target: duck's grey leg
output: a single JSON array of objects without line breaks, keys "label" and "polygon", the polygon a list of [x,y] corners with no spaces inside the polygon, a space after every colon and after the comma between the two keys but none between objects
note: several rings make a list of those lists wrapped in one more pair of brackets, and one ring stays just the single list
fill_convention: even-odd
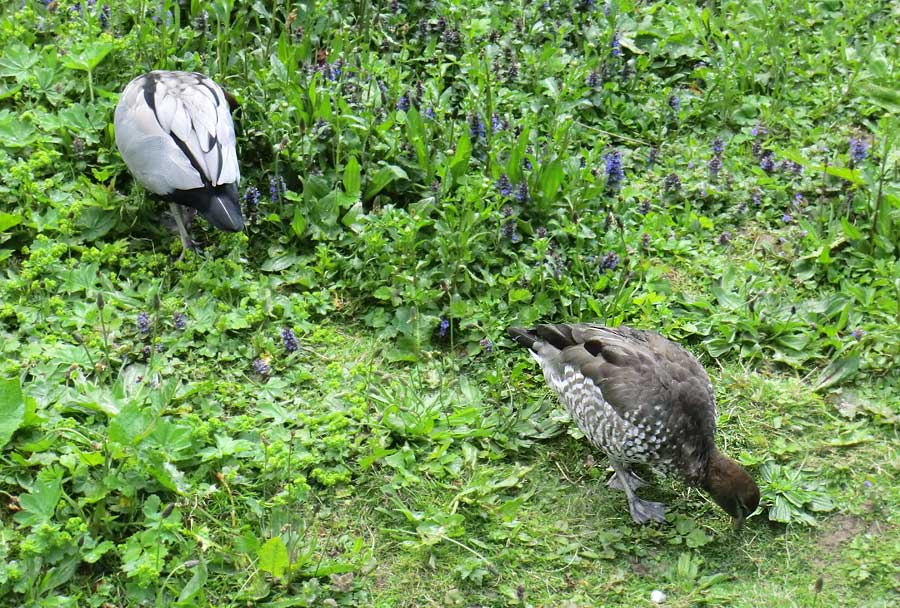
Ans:
[{"label": "duck's grey leg", "polygon": [[[636,491],[637,489],[646,485],[646,482],[631,471],[623,467],[625,476],[626,477],[625,481],[632,492]],[[625,489],[621,478],[619,472],[614,472],[607,482],[608,487],[622,491]]]},{"label": "duck's grey leg", "polygon": [[179,259],[183,256],[185,251],[193,249],[194,244],[188,233],[185,223],[182,206],[175,203],[170,203],[170,210],[175,219],[183,247],[183,251]]},{"label": "duck's grey leg", "polygon": [[610,463],[619,478],[621,489],[625,491],[631,516],[636,523],[645,524],[652,520],[662,523],[666,521],[665,516],[666,505],[662,503],[647,501],[640,498],[636,495],[631,485],[631,478],[635,477],[622,465],[615,463]]}]

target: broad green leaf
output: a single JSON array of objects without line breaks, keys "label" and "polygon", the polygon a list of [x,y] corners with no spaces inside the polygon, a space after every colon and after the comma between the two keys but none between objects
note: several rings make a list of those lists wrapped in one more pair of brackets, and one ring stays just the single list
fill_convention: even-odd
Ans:
[{"label": "broad green leaf", "polygon": [[9,86],[6,82],[0,81],[0,100],[11,97],[17,93],[24,86],[20,83],[16,83]]},{"label": "broad green leaf", "polygon": [[82,549],[80,556],[83,561],[90,564],[95,563],[104,555],[115,548],[115,546],[110,540],[106,540],[87,550]]},{"label": "broad green leaf", "polygon": [[889,112],[896,113],[900,113],[900,93],[895,89],[869,83],[863,85],[862,89],[868,97],[869,101]]},{"label": "broad green leaf", "polygon": [[103,135],[108,123],[108,118],[98,105],[86,105],[78,103],[59,111],[60,124],[74,134],[89,141],[98,141]]},{"label": "broad green leaf", "polygon": [[373,292],[374,297],[381,300],[390,300],[393,296],[393,290],[391,287],[382,285]]},{"label": "broad green leaf", "polygon": [[509,160],[507,164],[506,171],[510,179],[515,183],[524,178],[522,169],[529,140],[529,129],[526,125],[522,130],[510,154]]},{"label": "broad green leaf", "polygon": [[817,165],[805,157],[798,151],[792,148],[790,149],[781,149],[777,150],[779,156],[792,161],[805,167],[810,166],[817,166]]},{"label": "broad green leaf", "polygon": [[4,110],[0,115],[0,144],[10,147],[24,147],[30,145],[37,138],[36,129],[30,121],[21,119],[7,110]]},{"label": "broad green leaf", "polygon": [[865,183],[858,171],[852,169],[832,166],[826,166],[824,169],[826,173],[845,180],[857,185],[864,185]]},{"label": "broad green leaf", "polygon": [[355,198],[358,197],[361,190],[361,173],[359,163],[355,157],[351,157],[344,168],[343,182],[345,193]]},{"label": "broad green leaf", "polygon": [[78,223],[82,228],[79,232],[78,236],[86,242],[94,241],[108,234],[116,225],[121,214],[117,211],[106,210],[99,207],[89,207],[81,212]]},{"label": "broad green leaf", "polygon": [[146,468],[160,483],[164,487],[173,493],[182,494],[186,492],[189,488],[189,483],[185,481],[183,472],[170,462],[166,461],[162,455],[157,453],[148,458]]},{"label": "broad green leaf", "polygon": [[789,523],[791,520],[791,508],[786,498],[780,495],[775,497],[775,504],[769,511],[769,520],[784,523]]},{"label": "broad green leaf", "polygon": [[734,346],[733,344],[721,338],[712,338],[704,342],[707,351],[712,358],[717,358],[730,351]]},{"label": "broad green leaf", "polygon": [[341,561],[331,560],[321,562],[317,562],[314,566],[310,567],[304,568],[304,575],[312,577],[322,577],[354,571],[359,568],[351,563]]},{"label": "broad green leaf", "polygon": [[31,69],[40,59],[39,55],[17,41],[7,46],[2,57],[0,57],[0,76],[5,77],[13,77],[19,82],[23,81],[31,75]]},{"label": "broad green leaf", "polygon": [[125,446],[133,446],[141,442],[153,429],[154,416],[135,401],[125,405],[109,424],[109,436],[110,440]]},{"label": "broad green leaf", "polygon": [[849,222],[846,218],[842,217],[840,221],[843,229],[844,233],[848,239],[853,240],[857,240],[862,238],[862,234],[854,225]]},{"label": "broad green leaf", "polygon": [[561,160],[555,159],[548,163],[541,172],[539,180],[539,185],[543,199],[546,203],[554,200],[565,177]]},{"label": "broad green leaf", "polygon": [[467,131],[464,130],[457,143],[455,152],[450,162],[450,172],[454,179],[457,179],[465,173],[468,167],[472,149],[470,137]]},{"label": "broad green leaf", "polygon": [[19,496],[19,504],[22,510],[13,516],[17,522],[29,525],[33,525],[47,521],[52,518],[62,493],[62,469],[57,467],[44,469],[39,473],[29,493]]},{"label": "broad green leaf", "polygon": [[699,528],[693,528],[685,538],[686,545],[691,548],[697,548],[708,544],[712,539],[712,537],[705,533],[703,529]]},{"label": "broad green leaf", "polygon": [[856,374],[859,368],[860,363],[860,359],[858,355],[851,355],[851,356],[835,360],[825,368],[816,383],[815,390],[820,391],[836,385]]},{"label": "broad green leaf", "polygon": [[190,605],[202,605],[204,602],[193,602],[203,590],[206,584],[208,576],[208,572],[204,561],[200,560],[200,563],[194,567],[194,574],[191,579],[187,582],[178,597],[178,602]]},{"label": "broad green leaf", "polygon": [[531,299],[532,295],[530,291],[526,289],[520,288],[510,290],[508,297],[511,304],[518,302],[527,301]]},{"label": "broad green leaf", "polygon": [[113,47],[112,43],[94,41],[84,48],[72,51],[67,57],[64,63],[64,67],[85,71],[91,71],[112,51]]},{"label": "broad green leaf", "polygon": [[349,209],[347,209],[341,218],[341,223],[357,233],[362,232],[363,226],[359,219],[363,216],[363,207],[361,201],[357,200]]},{"label": "broad green leaf", "polygon": [[286,546],[279,536],[270,539],[259,549],[257,553],[259,560],[258,565],[259,569],[270,574],[278,579],[283,576],[289,565],[289,558]]},{"label": "broad green leaf", "polygon": [[395,165],[383,165],[377,169],[373,175],[369,178],[367,188],[364,196],[365,200],[370,200],[377,194],[394,181],[404,179],[408,179],[408,175],[402,168]]},{"label": "broad green leaf", "polygon": [[292,266],[300,260],[299,256],[291,252],[282,252],[281,254],[268,259],[262,264],[260,269],[265,272],[279,272]]},{"label": "broad green leaf", "polygon": [[291,227],[295,235],[299,237],[304,237],[307,225],[307,220],[302,207],[300,204],[295,204],[291,223]]},{"label": "broad green leaf", "polygon": [[714,285],[709,288],[711,292],[715,297],[720,306],[729,310],[735,310],[745,305],[745,299],[738,294],[728,291],[718,285]]},{"label": "broad green leaf", "polygon": [[22,221],[22,217],[18,215],[11,214],[4,212],[0,212],[0,232],[3,232],[21,223]]},{"label": "broad green leaf", "polygon": [[0,448],[6,445],[16,430],[22,425],[25,415],[25,401],[18,377],[7,379],[0,379]]},{"label": "broad green leaf", "polygon": [[271,69],[271,73],[279,80],[283,81],[287,81],[288,74],[285,65],[275,52],[270,55],[269,61]]},{"label": "broad green leaf", "polygon": [[809,344],[809,337],[804,334],[789,334],[780,336],[776,340],[777,343],[789,349],[796,351],[801,351]]},{"label": "broad green leaf", "polygon": [[418,111],[415,107],[411,107],[406,113],[407,134],[416,152],[418,164],[423,170],[427,170],[429,164],[428,162],[424,124]]}]

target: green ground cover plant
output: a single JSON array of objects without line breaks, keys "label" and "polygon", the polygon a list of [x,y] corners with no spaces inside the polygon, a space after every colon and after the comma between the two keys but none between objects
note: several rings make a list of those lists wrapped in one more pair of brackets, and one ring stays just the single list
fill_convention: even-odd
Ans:
[{"label": "green ground cover plant", "polygon": [[[286,2],[15,1],[0,16],[0,606],[636,606],[894,606],[900,599],[898,424],[900,413],[900,121],[899,8],[881,0],[658,2],[580,0],[494,3],[482,0]],[[606,460],[579,436],[528,356],[505,339],[505,327],[542,321],[597,321],[656,330],[688,347],[706,365],[717,391],[720,445],[753,473],[762,491],[761,508],[738,532],[706,496],[669,481],[646,494],[671,505],[669,525],[637,527],[606,480]],[[112,120],[118,94],[133,77],[151,69],[201,70],[235,95],[246,231],[231,235],[194,223],[201,250],[184,256],[159,204],[134,183],[115,147]]]}]

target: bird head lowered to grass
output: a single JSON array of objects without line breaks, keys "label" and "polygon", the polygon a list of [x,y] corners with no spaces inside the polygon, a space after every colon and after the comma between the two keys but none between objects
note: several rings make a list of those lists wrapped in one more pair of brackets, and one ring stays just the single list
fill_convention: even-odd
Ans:
[{"label": "bird head lowered to grass", "polygon": [[760,496],[756,483],[739,464],[723,455],[715,446],[716,410],[713,389],[707,374],[698,361],[684,348],[654,332],[621,327],[613,328],[591,324],[538,325],[535,329],[509,328],[509,337],[528,349],[541,366],[546,380],[590,443],[605,452],[614,471],[607,485],[626,492],[630,514],[636,523],[665,522],[665,505],[640,499],[634,492],[645,483],[630,470],[633,464],[644,464],[705,490],[719,506],[732,516],[737,527],[757,508]]},{"label": "bird head lowered to grass", "polygon": [[218,84],[200,73],[176,71],[153,71],[133,79],[121,94],[114,116],[116,144],[124,161],[137,181],[154,195],[169,201],[185,249],[190,249],[192,244],[185,225],[184,207],[193,208],[218,229],[237,232],[243,229],[244,223],[240,208],[237,188],[240,177],[236,149],[236,140],[230,105],[234,101]]}]

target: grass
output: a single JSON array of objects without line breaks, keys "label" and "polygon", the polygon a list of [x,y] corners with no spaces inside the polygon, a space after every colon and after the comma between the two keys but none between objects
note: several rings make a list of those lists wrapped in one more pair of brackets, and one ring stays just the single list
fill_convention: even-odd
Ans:
[{"label": "grass", "polygon": [[[410,2],[304,4],[125,2],[116,5],[33,2],[4,8],[0,20],[0,264],[0,606],[649,606],[664,593],[663,606],[893,606],[898,602],[898,356],[900,352],[897,157],[900,111],[896,11],[889,3],[675,2]],[[705,494],[659,479],[641,494],[670,505],[670,525],[639,527],[630,522],[623,495],[606,487],[606,460],[583,440],[550,394],[532,361],[504,337],[505,327],[544,321],[596,321],[656,329],[692,349],[710,372],[719,404],[719,446],[749,469],[763,490],[761,508],[739,532]],[[162,208],[132,182],[114,146],[111,112],[126,81],[148,69],[203,70],[235,94],[246,232],[223,235],[196,221],[191,231],[204,248],[179,260],[180,240],[159,219]]]}]

